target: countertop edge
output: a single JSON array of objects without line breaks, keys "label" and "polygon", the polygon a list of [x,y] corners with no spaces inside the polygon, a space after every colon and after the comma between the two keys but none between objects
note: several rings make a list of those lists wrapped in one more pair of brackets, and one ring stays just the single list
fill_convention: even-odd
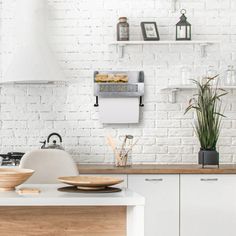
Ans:
[{"label": "countertop edge", "polygon": [[0,192],[0,207],[4,206],[125,206],[129,207],[138,206],[145,206],[145,198],[139,194],[129,189],[122,189],[122,192],[110,193],[111,194],[103,193],[95,193],[91,194],[87,193],[79,193],[75,194],[70,192],[67,193],[58,191],[58,187],[65,186],[62,184],[23,184],[19,186],[16,189],[24,187],[32,188],[37,188],[42,191],[38,194],[26,194],[20,195],[15,191],[4,192]]},{"label": "countertop edge", "polygon": [[236,174],[236,165],[232,164],[223,164],[219,167],[207,167],[203,169],[201,165],[191,164],[170,164],[172,165],[164,164],[136,164],[129,167],[115,167],[114,165],[104,164],[78,164],[79,173],[82,174]]}]

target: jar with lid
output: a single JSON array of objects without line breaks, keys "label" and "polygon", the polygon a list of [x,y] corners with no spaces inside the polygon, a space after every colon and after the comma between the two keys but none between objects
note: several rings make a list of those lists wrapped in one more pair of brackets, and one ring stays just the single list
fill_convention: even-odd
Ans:
[{"label": "jar with lid", "polygon": [[234,67],[233,65],[229,65],[227,70],[226,73],[226,85],[236,85],[236,79]]},{"label": "jar with lid", "polygon": [[129,25],[127,21],[127,17],[121,17],[120,16],[119,21],[117,25],[117,41],[128,41],[129,39]]},{"label": "jar with lid", "polygon": [[183,66],[181,69],[181,77],[182,83],[183,85],[187,85],[191,84],[191,68],[188,66]]},{"label": "jar with lid", "polygon": [[[207,70],[206,73],[206,77],[208,78],[212,78],[216,76],[217,75],[217,71],[213,68],[215,67],[211,65],[209,65]],[[209,83],[213,86],[219,85],[218,84],[218,79],[216,78]]]}]

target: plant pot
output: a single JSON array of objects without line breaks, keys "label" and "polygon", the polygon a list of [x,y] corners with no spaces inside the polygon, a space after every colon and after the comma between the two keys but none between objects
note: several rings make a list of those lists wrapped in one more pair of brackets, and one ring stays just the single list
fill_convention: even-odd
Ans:
[{"label": "plant pot", "polygon": [[198,163],[203,165],[201,166],[204,167],[206,165],[217,165],[219,168],[219,153],[215,150],[208,150],[200,149],[199,153],[198,154]]}]

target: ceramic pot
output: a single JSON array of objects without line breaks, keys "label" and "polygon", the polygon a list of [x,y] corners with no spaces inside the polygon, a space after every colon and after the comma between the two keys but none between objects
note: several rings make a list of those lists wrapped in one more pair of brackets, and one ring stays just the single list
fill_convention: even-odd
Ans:
[{"label": "ceramic pot", "polygon": [[208,150],[200,149],[199,153],[198,154],[198,163],[202,165],[204,167],[206,165],[215,165],[219,166],[219,153],[215,150]]}]

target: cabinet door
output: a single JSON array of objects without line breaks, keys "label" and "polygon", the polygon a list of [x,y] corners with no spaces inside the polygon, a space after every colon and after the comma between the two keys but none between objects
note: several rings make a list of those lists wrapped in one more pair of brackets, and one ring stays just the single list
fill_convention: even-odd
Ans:
[{"label": "cabinet door", "polygon": [[128,188],[144,196],[146,201],[145,206],[145,236],[179,236],[179,175],[128,175]]},{"label": "cabinet door", "polygon": [[81,175],[94,176],[103,176],[107,177],[109,176],[117,178],[123,179],[123,182],[119,184],[112,186],[114,187],[123,188],[127,188],[127,175],[123,174],[83,174]]},{"label": "cabinet door", "polygon": [[236,175],[181,175],[180,184],[180,207],[181,205],[180,214],[181,214],[180,223],[181,236],[235,236],[236,232],[235,228],[236,222]]}]

